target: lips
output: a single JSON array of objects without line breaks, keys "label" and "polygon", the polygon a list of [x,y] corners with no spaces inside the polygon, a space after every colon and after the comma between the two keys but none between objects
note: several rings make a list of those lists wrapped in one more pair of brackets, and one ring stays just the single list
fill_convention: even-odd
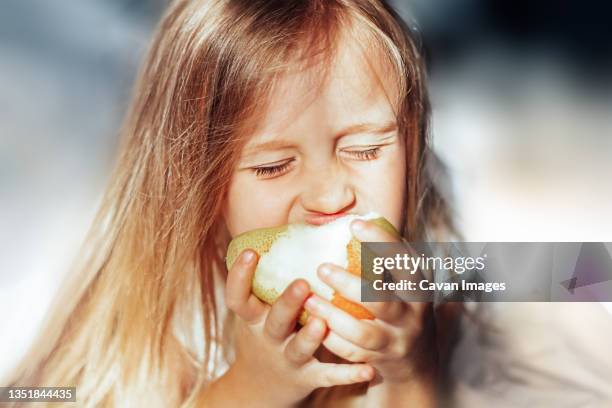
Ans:
[{"label": "lips", "polygon": [[327,215],[309,215],[305,217],[305,222],[312,225],[322,225],[333,221],[344,216],[349,215],[349,213],[343,212],[344,213],[339,213]]}]

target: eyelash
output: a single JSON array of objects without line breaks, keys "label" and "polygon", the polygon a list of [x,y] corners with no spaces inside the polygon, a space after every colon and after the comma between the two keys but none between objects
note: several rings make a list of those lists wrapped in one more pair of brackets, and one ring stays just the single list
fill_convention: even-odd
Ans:
[{"label": "eyelash", "polygon": [[[273,177],[281,174],[285,172],[292,164],[295,159],[291,159],[291,160],[279,165],[271,166],[260,167],[256,167],[252,169],[257,177]],[[360,160],[368,161],[373,160],[377,158],[380,152],[380,146],[366,150],[360,151],[346,151],[344,152]]]},{"label": "eyelash", "polygon": [[345,152],[349,154],[360,160],[364,160],[366,161],[373,160],[377,158],[380,152],[380,148],[379,146],[367,150],[359,151],[347,151]]},{"label": "eyelash", "polygon": [[295,159],[291,159],[291,160],[279,165],[274,166],[258,167],[252,169],[255,173],[256,176],[260,177],[264,176],[269,177],[275,176],[280,174],[287,170]]}]

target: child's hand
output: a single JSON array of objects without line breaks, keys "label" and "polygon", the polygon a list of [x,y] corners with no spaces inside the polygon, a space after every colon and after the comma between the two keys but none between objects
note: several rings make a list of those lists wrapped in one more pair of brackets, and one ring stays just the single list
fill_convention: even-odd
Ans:
[{"label": "child's hand", "polygon": [[[435,359],[433,333],[433,320],[431,305],[427,303],[383,302],[360,302],[360,278],[334,264],[322,264],[318,271],[320,278],[347,299],[360,303],[374,314],[375,320],[359,320],[318,296],[311,296],[304,306],[308,312],[325,320],[330,330],[323,343],[325,347],[333,353],[351,362],[369,363],[374,366],[385,381],[394,382],[410,381],[423,370],[434,370]],[[353,234],[362,242],[397,242],[398,239],[371,222],[356,221],[352,223]]]},{"label": "child's hand", "polygon": [[226,285],[225,298],[228,308],[240,316],[236,328],[236,360],[229,371],[234,370],[235,378],[241,379],[235,392],[244,392],[251,386],[254,391],[252,403],[259,401],[262,406],[271,407],[276,405],[286,406],[300,401],[316,388],[370,381],[376,373],[369,364],[337,364],[321,363],[312,356],[324,339],[327,329],[322,319],[312,318],[297,333],[295,329],[296,321],[310,292],[308,283],[303,280],[296,280],[291,284],[271,307],[257,299],[251,292],[251,284],[257,261],[257,254],[250,250],[245,250],[229,271]]}]

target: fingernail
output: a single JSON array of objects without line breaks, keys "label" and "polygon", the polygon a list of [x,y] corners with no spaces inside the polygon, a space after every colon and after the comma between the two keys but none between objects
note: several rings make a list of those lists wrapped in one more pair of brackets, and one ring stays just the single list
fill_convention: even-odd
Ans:
[{"label": "fingernail", "polygon": [[321,265],[319,268],[319,272],[320,276],[324,277],[328,277],[330,276],[332,272],[331,268],[327,265]]},{"label": "fingernail", "polygon": [[245,264],[249,264],[250,263],[254,260],[255,256],[255,255],[254,251],[250,250],[246,250],[243,254],[242,256],[242,260]]},{"label": "fingernail", "polygon": [[298,281],[293,284],[293,292],[296,296],[300,297],[304,295],[305,295],[308,290],[308,288],[306,284],[302,281]]},{"label": "fingernail", "polygon": [[360,372],[361,377],[366,380],[371,378],[371,371],[368,369],[363,368]]},{"label": "fingernail", "polygon": [[308,309],[315,311],[318,310],[319,306],[319,303],[315,296],[310,296],[305,303],[305,308]]},{"label": "fingernail", "polygon": [[354,232],[360,232],[364,230],[365,228],[365,224],[363,221],[359,220],[355,220],[351,225]]}]

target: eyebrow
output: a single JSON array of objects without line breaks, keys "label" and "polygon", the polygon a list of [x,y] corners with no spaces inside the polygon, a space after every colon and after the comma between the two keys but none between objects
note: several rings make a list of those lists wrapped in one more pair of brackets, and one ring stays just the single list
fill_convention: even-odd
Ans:
[{"label": "eyebrow", "polygon": [[[381,134],[387,133],[397,129],[397,124],[394,120],[383,124],[377,123],[358,123],[349,126],[336,133],[334,140],[337,140],[342,137],[352,134],[366,133]],[[262,150],[280,150],[286,148],[290,148],[295,145],[293,143],[279,139],[274,139],[252,146],[247,149],[247,154],[252,154]]]},{"label": "eyebrow", "polygon": [[364,133],[373,133],[380,134],[387,133],[393,131],[397,129],[397,124],[394,120],[381,125],[376,123],[360,123],[349,126],[345,128],[336,134],[335,139],[351,134]]},{"label": "eyebrow", "polygon": [[284,140],[275,139],[269,141],[260,143],[246,149],[245,152],[246,155],[251,155],[260,151],[265,150],[279,150],[287,148],[290,148],[294,146],[294,144]]}]

